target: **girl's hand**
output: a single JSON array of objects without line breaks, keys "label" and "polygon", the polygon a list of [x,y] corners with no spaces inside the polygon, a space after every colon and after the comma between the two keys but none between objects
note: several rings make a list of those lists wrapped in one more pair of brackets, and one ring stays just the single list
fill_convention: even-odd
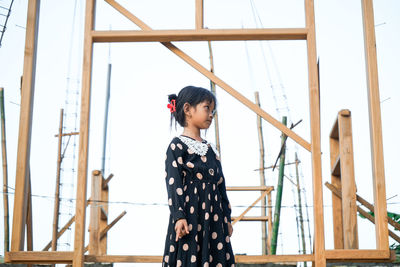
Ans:
[{"label": "girl's hand", "polygon": [[229,221],[228,223],[228,233],[229,237],[231,237],[233,232],[233,227],[231,223]]},{"label": "girl's hand", "polygon": [[179,219],[175,224],[176,240],[175,240],[176,242],[181,238],[187,234],[189,234],[188,224],[187,223],[186,219]]}]

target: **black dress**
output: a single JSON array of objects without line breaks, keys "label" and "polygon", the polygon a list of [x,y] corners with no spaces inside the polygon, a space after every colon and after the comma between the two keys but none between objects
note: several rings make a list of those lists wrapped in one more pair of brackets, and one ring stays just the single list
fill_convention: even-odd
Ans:
[{"label": "black dress", "polygon": [[[228,222],[231,222],[231,208],[227,197],[224,178],[218,154],[212,145],[184,136],[174,137],[167,150],[166,159],[166,182],[168,194],[168,201],[170,212],[168,231],[166,238],[163,260],[163,266],[184,267],[207,267],[211,266],[222,267],[235,267],[235,261],[228,233]],[[176,234],[174,228],[175,222],[182,218],[186,218],[190,232],[176,242]]]}]

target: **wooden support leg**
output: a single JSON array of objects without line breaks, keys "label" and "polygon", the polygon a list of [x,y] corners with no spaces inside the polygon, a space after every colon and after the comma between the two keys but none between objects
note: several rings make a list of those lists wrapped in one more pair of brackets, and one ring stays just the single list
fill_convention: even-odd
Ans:
[{"label": "wooden support leg", "polygon": [[374,201],[375,210],[376,248],[382,250],[388,250],[389,248],[386,199],[385,179],[383,150],[382,131],[378,75],[375,32],[373,5],[372,0],[362,0],[365,53],[367,76],[368,99],[370,130],[371,152],[371,156],[373,175]]},{"label": "wooden support leg", "polygon": [[74,246],[73,267],[83,267],[84,263],[85,236],[86,202],[87,180],[88,152],[89,133],[90,111],[91,80],[92,60],[93,46],[91,33],[94,28],[94,20],[95,0],[86,0],[85,21],[84,56],[83,60],[82,79],[80,125],[79,155],[78,164],[78,179],[76,184],[78,185],[76,199],[76,212],[75,231]]},{"label": "wooden support leg", "polygon": [[326,267],[326,262],[325,248],[324,227],[323,205],[322,182],[321,157],[320,116],[320,102],[316,47],[315,27],[314,6],[314,0],[306,0],[305,3],[306,27],[308,30],[307,39],[307,43],[309,86],[311,138],[312,176],[313,180],[314,226],[315,250],[314,251],[316,267]]},{"label": "wooden support leg", "polygon": [[12,234],[11,247],[11,251],[22,251],[24,248],[24,240],[27,209],[27,193],[28,183],[27,179],[29,170],[30,148],[32,124],[33,98],[34,94],[36,60],[37,40],[37,32],[39,21],[39,14],[40,0],[28,1],[28,8],[26,32],[23,77],[21,92],[20,118],[16,170],[14,205]]}]

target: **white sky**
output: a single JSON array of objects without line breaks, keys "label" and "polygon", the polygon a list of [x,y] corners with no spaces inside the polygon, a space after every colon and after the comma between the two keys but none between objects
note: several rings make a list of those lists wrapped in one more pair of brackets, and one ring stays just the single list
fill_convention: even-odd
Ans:
[{"label": "white sky", "polygon": [[[108,254],[162,255],[168,219],[164,174],[164,155],[166,147],[172,137],[181,132],[170,131],[166,96],[190,84],[209,88],[209,81],[158,43],[111,44],[112,70],[107,172],[115,175],[110,185],[110,202],[160,203],[164,205],[110,204],[110,220],[126,209],[128,213],[109,233]],[[57,140],[54,136],[58,130],[60,108],[64,107],[67,78],[73,82],[81,78],[81,65],[84,1],[48,1],[42,0],[41,7],[32,142],[31,163],[33,194],[47,197],[33,197],[34,239],[34,250],[41,250],[51,238],[52,213],[57,154]],[[370,156],[368,111],[361,10],[361,1],[315,1],[317,51],[320,62],[321,106],[321,123],[323,182],[330,181],[329,164],[329,134],[337,113],[340,109],[350,109],[352,113],[356,181],[358,193],[369,201],[373,201]],[[304,41],[242,42],[212,42],[216,75],[250,99],[254,100],[254,91],[260,91],[261,104],[264,109],[278,119],[271,86],[279,93],[282,84],[286,93],[292,121],[304,120],[294,130],[306,140],[310,140],[306,45]],[[400,48],[400,1],[374,1],[383,134],[387,198],[395,196],[388,201],[388,211],[400,213],[399,185],[397,167],[399,142],[397,118],[400,104],[399,76]],[[258,144],[255,114],[218,87],[217,92],[223,167],[228,186],[258,185]],[[0,50],[0,86],[5,87],[9,186],[14,187],[20,99],[20,78],[22,74],[25,30],[27,6],[27,0],[16,0]],[[194,1],[129,0],[120,3],[154,29],[194,28]],[[89,173],[101,167],[101,147],[107,65],[109,61],[109,44],[96,44],[94,50],[90,139]],[[205,26],[209,28],[257,28],[249,0],[222,1],[205,1]],[[254,1],[253,1],[264,27],[304,27],[304,14],[303,1]],[[261,250],[261,227],[255,222],[236,223],[232,244],[235,253],[259,254]],[[293,207],[284,207],[282,211],[278,253],[293,254],[298,252],[295,215]],[[102,1],[97,2],[96,30],[138,28]],[[279,150],[280,132],[263,122],[266,148],[266,166],[273,164]],[[196,42],[174,43],[208,69],[209,65],[208,43]],[[299,147],[304,186],[306,190],[308,205],[312,206],[312,194],[310,154]],[[375,248],[375,236],[373,226],[363,219],[358,219],[360,248]],[[228,192],[233,207],[233,215],[237,215],[258,197],[256,193]],[[324,190],[326,248],[333,248],[332,233],[331,192]],[[292,185],[285,179],[283,206],[293,206]],[[277,172],[266,171],[267,185],[277,186]],[[214,131],[212,127],[205,137],[214,143]],[[290,149],[288,160],[293,159],[294,150]],[[75,2],[77,17],[73,20]],[[13,195],[9,196],[12,211]],[[257,208],[248,214],[257,215]],[[294,175],[293,170],[288,169],[288,175]],[[0,254],[4,251],[1,241]],[[9,2],[1,0],[1,6]],[[265,53],[265,62],[260,48]],[[293,141],[288,144],[293,149]]]}]

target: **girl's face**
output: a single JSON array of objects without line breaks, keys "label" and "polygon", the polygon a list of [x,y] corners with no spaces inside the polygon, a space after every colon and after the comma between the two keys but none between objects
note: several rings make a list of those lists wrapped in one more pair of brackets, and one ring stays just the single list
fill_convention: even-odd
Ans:
[{"label": "girl's face", "polygon": [[189,114],[186,118],[187,123],[188,127],[193,126],[199,129],[208,129],[210,126],[215,113],[214,109],[215,105],[215,103],[213,102],[205,101],[200,103],[195,106],[190,106],[189,109]]}]

